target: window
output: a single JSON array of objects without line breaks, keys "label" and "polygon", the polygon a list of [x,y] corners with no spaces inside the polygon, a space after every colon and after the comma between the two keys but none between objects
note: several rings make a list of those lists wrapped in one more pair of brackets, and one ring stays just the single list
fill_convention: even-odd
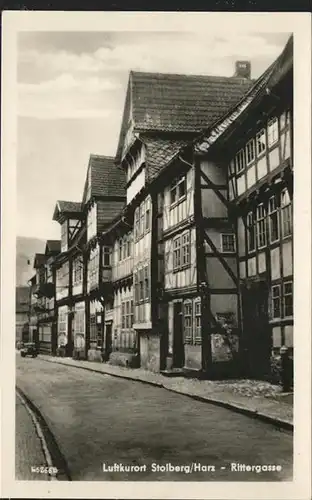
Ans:
[{"label": "window", "polygon": [[65,309],[61,308],[59,308],[58,315],[58,334],[67,334],[67,305]]},{"label": "window", "polygon": [[131,329],[133,327],[134,319],[134,302],[135,301],[131,300],[130,307],[130,325]]},{"label": "window", "polygon": [[134,235],[135,239],[138,239],[149,231],[151,227],[151,204],[150,197],[147,197],[135,211],[134,218]]},{"label": "window", "polygon": [[173,241],[173,269],[176,270],[190,264],[190,235],[189,231],[183,234],[176,237]]},{"label": "window", "polygon": [[189,242],[190,237],[190,233],[188,232],[181,236],[182,240],[181,249],[181,266],[184,266],[189,264],[190,262],[190,240]]},{"label": "window", "polygon": [[255,225],[254,216],[253,212],[249,212],[247,216],[247,233],[248,247],[248,251],[250,252],[254,250],[255,250]]},{"label": "window", "polygon": [[284,316],[287,317],[293,316],[293,283],[291,282],[285,282],[284,285]]},{"label": "window", "polygon": [[245,168],[246,164],[245,150],[243,149],[236,154],[235,159],[235,167],[236,173],[240,173]]},{"label": "window", "polygon": [[288,236],[292,234],[292,209],[291,202],[288,191],[287,189],[286,189],[282,191],[281,196],[281,206],[282,228],[282,232],[283,238]]},{"label": "window", "polygon": [[149,200],[146,200],[145,211],[145,231],[148,231],[150,228],[150,205]]},{"label": "window", "polygon": [[246,148],[246,164],[248,165],[253,162],[253,161],[255,158],[255,144],[254,139],[252,139],[247,143]]},{"label": "window", "polygon": [[277,241],[279,238],[279,231],[278,214],[276,201],[276,197],[274,196],[269,199],[268,213],[269,211],[269,225],[270,241],[271,243]]},{"label": "window", "polygon": [[149,269],[147,265],[144,269],[144,297],[145,299],[149,299],[150,294],[149,285]]},{"label": "window", "polygon": [[105,267],[109,267],[111,264],[111,251],[110,247],[104,246],[103,249],[103,266]]},{"label": "window", "polygon": [[61,252],[63,252],[67,250],[68,238],[68,221],[66,221],[62,224],[61,229]]},{"label": "window", "polygon": [[235,251],[235,235],[230,233],[228,234],[221,234],[221,251],[224,252],[234,253]]},{"label": "window", "polygon": [[257,154],[258,156],[262,154],[266,149],[266,136],[265,129],[262,129],[256,136],[256,142]]},{"label": "window", "polygon": [[134,296],[135,304],[150,299],[150,268],[148,264],[144,267],[134,272]]},{"label": "window", "polygon": [[81,308],[77,309],[78,308],[75,308],[74,319],[74,326],[73,324],[75,334],[80,334],[84,335],[85,331],[85,310]]},{"label": "window", "polygon": [[131,329],[133,324],[133,302],[132,300],[128,300],[121,303],[121,328],[124,329]]},{"label": "window", "polygon": [[95,249],[91,250],[90,256],[88,264],[88,283],[89,287],[92,287],[97,285],[99,281],[99,250],[97,246]]},{"label": "window", "polygon": [[186,195],[186,179],[184,175],[183,177],[179,179],[175,179],[172,184],[170,190],[170,201],[171,205],[183,199]]},{"label": "window", "polygon": [[268,146],[272,146],[274,144],[278,141],[278,121],[276,117],[275,117],[268,122]]},{"label": "window", "polygon": [[266,224],[265,213],[265,209],[263,204],[260,204],[257,208],[256,214],[257,220],[257,242],[258,248],[263,248],[266,244]]},{"label": "window", "polygon": [[173,244],[173,269],[176,269],[180,267],[181,265],[181,252],[180,243],[181,239],[182,238],[178,237],[174,239]]},{"label": "window", "polygon": [[139,207],[135,210],[134,219],[134,237],[137,238],[138,238],[140,233],[139,230],[139,215],[140,207]]},{"label": "window", "polygon": [[184,302],[183,311],[183,321],[184,339],[186,343],[192,343],[192,302],[190,301],[188,302]]},{"label": "window", "polygon": [[90,341],[92,342],[96,342],[97,340],[97,332],[96,317],[95,313],[93,314],[90,313]]},{"label": "window", "polygon": [[122,239],[119,239],[119,247],[118,260],[121,261],[123,257],[123,243]]},{"label": "window", "polygon": [[280,285],[276,285],[272,287],[272,318],[280,318],[281,314],[281,304],[280,289]]},{"label": "window", "polygon": [[127,242],[127,247],[126,256],[129,257],[131,256],[132,252],[132,236],[130,235],[128,235]]},{"label": "window", "polygon": [[74,285],[78,285],[82,283],[83,279],[83,260],[82,256],[78,256],[73,262],[73,283]]},{"label": "window", "polygon": [[121,305],[121,328],[124,329],[125,329],[125,303],[124,301]]},{"label": "window", "polygon": [[195,326],[194,339],[194,343],[197,344],[201,343],[201,302],[198,300],[197,299],[194,303],[195,309]]}]

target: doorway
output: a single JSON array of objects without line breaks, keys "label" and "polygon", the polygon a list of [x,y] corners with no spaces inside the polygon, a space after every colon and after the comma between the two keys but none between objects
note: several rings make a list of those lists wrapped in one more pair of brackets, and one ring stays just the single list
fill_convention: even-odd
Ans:
[{"label": "doorway", "polygon": [[268,309],[269,303],[269,296],[267,284],[264,282],[256,282],[243,289],[242,297],[243,315],[243,340],[246,376],[259,379],[267,379],[270,373],[270,359],[272,342],[271,339],[271,331],[269,323],[269,313]]},{"label": "doorway", "polygon": [[184,347],[183,336],[182,302],[176,302],[172,305],[174,306],[173,317],[173,368],[183,368],[185,361]]},{"label": "doorway", "polygon": [[108,360],[108,358],[112,351],[112,322],[105,324],[105,354]]}]

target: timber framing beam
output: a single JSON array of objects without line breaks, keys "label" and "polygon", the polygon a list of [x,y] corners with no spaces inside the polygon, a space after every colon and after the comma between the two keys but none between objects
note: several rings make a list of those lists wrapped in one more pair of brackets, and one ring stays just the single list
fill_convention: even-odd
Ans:
[{"label": "timber framing beam", "polygon": [[213,253],[220,261],[225,269],[232,279],[235,285],[238,287],[238,280],[236,276],[224,258],[221,254],[217,249],[212,241],[205,231],[204,234],[204,238],[208,244],[211,248]]}]

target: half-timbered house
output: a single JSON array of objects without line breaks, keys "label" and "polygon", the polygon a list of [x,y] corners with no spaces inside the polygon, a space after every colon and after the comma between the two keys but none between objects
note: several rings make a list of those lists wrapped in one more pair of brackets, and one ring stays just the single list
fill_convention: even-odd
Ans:
[{"label": "half-timbered house", "polygon": [[71,356],[76,353],[80,353],[85,354],[85,332],[86,328],[85,307],[85,303],[82,286],[83,280],[82,255],[82,251],[79,245],[84,235],[84,215],[81,208],[81,203],[68,201],[57,201],[53,216],[53,220],[57,221],[61,227],[61,251],[54,263],[56,279],[55,294],[55,305],[57,321],[57,354]]},{"label": "half-timbered house", "polygon": [[[231,78],[221,77],[174,75],[130,72],[129,82],[116,157],[116,162],[127,172],[127,202],[126,221],[133,229],[134,329],[138,332],[141,366],[156,371],[165,367],[165,359],[173,341],[167,338],[173,339],[173,322],[177,322],[175,331],[184,311],[187,318],[187,311],[195,309],[200,317],[200,304],[194,300],[196,293],[196,243],[194,221],[194,172],[190,165],[178,161],[162,178],[162,182],[156,182],[159,174],[184,145],[194,138],[203,127],[223,114],[250,89],[251,80],[240,75]],[[179,339],[175,338],[174,360],[176,366],[182,366],[184,362],[183,323]],[[168,317],[168,306],[170,302],[170,312]],[[190,318],[193,322],[193,311]]]},{"label": "half-timbered house", "polygon": [[[282,54],[252,86],[240,100],[201,134],[192,147],[192,151],[187,147],[182,148],[179,154],[180,160],[187,161],[192,165],[194,180],[194,219],[196,235],[196,289],[198,304],[187,302],[184,310],[178,309],[176,319],[173,319],[173,339],[183,324],[184,336],[177,345],[182,355],[180,365],[200,368],[211,375],[241,373],[254,377],[270,378],[270,359],[272,348],[276,350],[283,344],[292,347],[293,312],[292,307],[293,280],[292,257],[292,116],[292,37]],[[168,260],[167,270],[171,271],[180,255],[177,249],[178,256]],[[179,185],[174,184],[173,188],[175,197]],[[196,351],[196,342],[201,343],[201,349]],[[180,246],[176,243],[173,247],[173,252]],[[173,340],[173,354],[176,345]]]},{"label": "half-timbered house", "polygon": [[[112,281],[115,268],[111,265],[114,258],[114,242],[110,239],[106,241],[101,238],[101,234],[106,231],[117,214],[121,213],[126,201],[125,184],[125,173],[114,164],[114,159],[110,157],[97,155],[90,155],[82,202],[82,208],[86,222],[86,242],[85,247],[86,269],[86,302],[88,345],[88,359],[102,361],[103,346],[105,346],[104,327],[105,309],[111,310],[113,300],[112,293]],[[110,334],[108,331],[107,342],[109,342]],[[110,350],[106,345],[106,351]]]}]

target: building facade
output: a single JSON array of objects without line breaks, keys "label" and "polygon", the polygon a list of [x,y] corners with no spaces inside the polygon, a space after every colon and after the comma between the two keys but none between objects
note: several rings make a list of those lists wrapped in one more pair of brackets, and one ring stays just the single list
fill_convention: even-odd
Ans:
[{"label": "building facade", "polygon": [[27,342],[29,339],[29,288],[26,286],[20,286],[16,288],[16,310],[15,315],[16,317],[15,322],[15,326],[16,330],[15,333],[16,337],[15,338],[16,344],[23,342]]},{"label": "building facade", "polygon": [[[238,60],[233,77],[186,76],[130,72],[116,158],[91,155],[81,202],[57,202],[53,218],[61,224],[61,249],[53,258],[55,277],[54,317],[56,345],[68,355],[130,366],[139,366],[152,371],[191,371],[213,377],[238,375],[270,379],[272,358],[282,345],[293,348],[293,273],[292,208],[293,172],[292,37],[281,55],[255,82],[250,79],[250,62]],[[48,268],[48,253],[44,265]]]}]

